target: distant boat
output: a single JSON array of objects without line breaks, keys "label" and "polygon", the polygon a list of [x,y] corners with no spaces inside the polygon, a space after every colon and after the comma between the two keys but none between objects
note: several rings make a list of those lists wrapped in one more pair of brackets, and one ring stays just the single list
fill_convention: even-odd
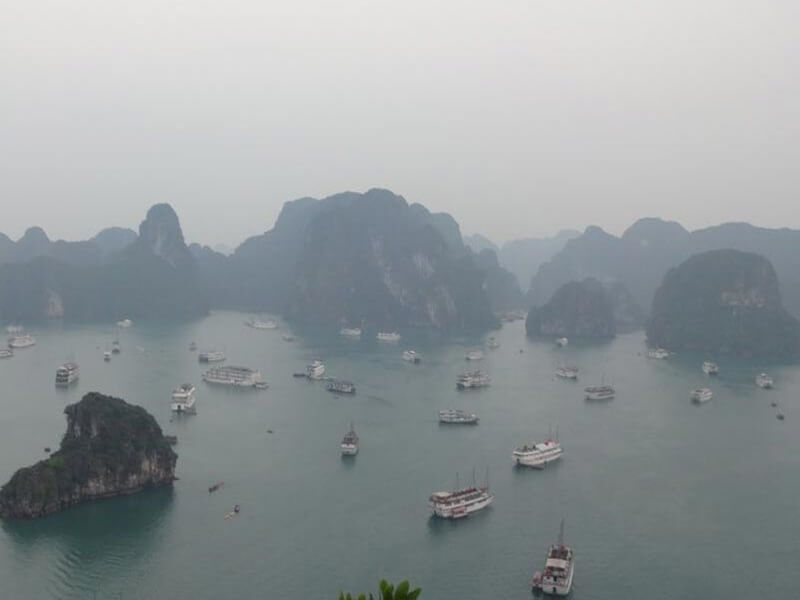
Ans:
[{"label": "distant boat", "polygon": [[568,338],[566,337],[560,337],[555,340],[556,345],[560,347],[566,347],[568,344]]},{"label": "distant boat", "polygon": [[319,360],[315,360],[306,367],[306,376],[310,379],[317,380],[321,380],[325,376],[326,368],[323,362]]},{"label": "distant boat", "polygon": [[690,391],[690,400],[695,403],[700,404],[705,403],[711,400],[713,396],[712,390],[708,388],[698,388]]},{"label": "distant boat", "polygon": [[704,361],[702,367],[702,371],[706,374],[710,376],[717,375],[719,372],[719,368],[717,364],[711,361]]},{"label": "distant boat", "polygon": [[4,359],[11,358],[14,356],[13,350],[10,349],[0,348],[0,359]]},{"label": "distant boat", "polygon": [[133,324],[131,320],[127,318],[117,322],[116,325],[121,328],[128,328],[132,327]]},{"label": "distant boat", "polygon": [[353,456],[357,454],[359,450],[359,438],[355,431],[352,422],[350,425],[350,429],[345,435],[340,445],[340,448],[342,455],[349,456]]},{"label": "distant boat", "polygon": [[185,383],[173,391],[172,394],[171,410],[174,412],[183,413],[196,413],[196,407],[195,386],[189,383]]},{"label": "distant boat", "polygon": [[475,413],[471,413],[461,410],[448,409],[442,410],[438,413],[440,423],[445,424],[465,424],[476,425],[480,422],[478,417]]},{"label": "distant boat", "polygon": [[113,354],[117,354],[121,353],[121,348],[120,343],[118,339],[115,339],[112,343],[112,352]]},{"label": "distant boat", "polygon": [[66,362],[56,370],[55,385],[58,387],[67,387],[79,380],[79,368],[77,362]]},{"label": "distant boat", "polygon": [[556,596],[569,596],[573,584],[575,563],[573,549],[563,544],[564,519],[561,520],[558,543],[549,548],[544,571],[535,573],[532,579],[531,584],[533,591]]},{"label": "distant boat", "polygon": [[207,352],[202,352],[198,354],[198,361],[207,363],[214,362],[221,362],[226,360],[226,357],[224,353],[220,351],[209,351]]},{"label": "distant boat", "polygon": [[386,342],[397,342],[402,338],[398,332],[379,332],[376,337],[379,341]]},{"label": "distant boat", "polygon": [[283,341],[288,342],[292,342],[296,339],[295,338],[293,335],[289,334],[283,334],[281,337]]},{"label": "distant boat", "polygon": [[761,373],[755,378],[755,382],[757,386],[763,389],[772,389],[774,385],[773,379],[769,375],[765,373]]},{"label": "distant boat", "polygon": [[656,349],[652,349],[648,351],[647,356],[648,358],[653,359],[661,360],[666,359],[670,356],[670,352],[662,348],[658,348]]},{"label": "distant boat", "polygon": [[472,371],[470,372],[465,372],[458,376],[457,381],[457,389],[462,390],[475,389],[489,386],[491,381],[489,375],[480,371]]},{"label": "distant boat", "polygon": [[476,485],[460,488],[457,480],[455,491],[435,491],[429,498],[429,504],[435,517],[455,520],[464,518],[475,512],[482,510],[490,506],[494,499],[494,494],[489,491],[488,483],[480,488]]},{"label": "distant boat", "polygon": [[265,321],[252,316],[251,318],[244,323],[248,326],[254,329],[261,330],[272,330],[277,328],[277,323],[274,319],[269,319]]},{"label": "distant boat", "polygon": [[615,390],[612,386],[606,385],[602,385],[598,386],[591,386],[584,389],[586,400],[610,400],[615,398]]},{"label": "distant boat", "polygon": [[483,360],[484,356],[483,352],[480,350],[475,350],[466,352],[465,359],[471,361],[478,361]]},{"label": "distant boat", "polygon": [[493,335],[492,337],[489,337],[487,345],[489,349],[496,349],[500,347],[500,344]]},{"label": "distant boat", "polygon": [[417,354],[415,350],[407,350],[403,352],[402,357],[404,361],[414,364],[419,364],[421,361],[421,357]]},{"label": "distant boat", "polygon": [[224,486],[224,482],[219,482],[215,484],[214,484],[208,488],[209,493],[215,492]]},{"label": "distant boat", "polygon": [[579,371],[577,367],[566,366],[562,366],[557,368],[555,372],[556,377],[575,381],[578,379],[578,375]]},{"label": "distant boat", "polygon": [[12,349],[21,349],[31,347],[36,344],[36,339],[32,335],[28,334],[18,334],[16,335],[12,335],[8,340],[8,347]]},{"label": "distant boat", "polygon": [[105,362],[110,362],[112,357],[111,351],[107,350],[103,352],[103,358]]},{"label": "distant boat", "polygon": [[359,328],[349,328],[345,327],[341,328],[339,333],[341,336],[353,338],[359,338],[363,331]]},{"label": "distant boat", "polygon": [[214,367],[205,372],[202,377],[206,383],[222,385],[232,387],[238,387],[264,389],[268,387],[260,372],[246,367],[228,366],[221,366],[219,367]]},{"label": "distant boat", "polygon": [[549,463],[560,459],[563,453],[563,449],[557,440],[548,437],[547,441],[541,442],[534,442],[530,444],[526,444],[514,450],[512,456],[515,464],[522,466],[537,468],[543,468]]},{"label": "distant boat", "polygon": [[330,381],[326,385],[326,390],[334,393],[345,394],[356,394],[356,386],[352,382],[344,380],[339,380],[335,379]]}]

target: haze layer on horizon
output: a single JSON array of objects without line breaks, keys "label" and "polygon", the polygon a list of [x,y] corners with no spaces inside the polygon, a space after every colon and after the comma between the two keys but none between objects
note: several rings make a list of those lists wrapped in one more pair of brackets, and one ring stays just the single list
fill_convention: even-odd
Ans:
[{"label": "haze layer on horizon", "polygon": [[304,196],[321,197],[342,191],[385,187],[433,210],[452,213],[466,233],[479,232],[497,241],[540,235],[595,224],[617,234],[641,216],[660,216],[696,228],[726,221],[746,221],[769,227],[800,227],[798,173],[800,38],[796,34],[800,5],[787,1],[677,1],[619,0],[612,2],[520,0],[501,2],[270,1],[242,0],[166,3],[149,0],[127,3],[86,0],[6,3],[0,23],[0,203],[3,215],[0,231],[17,239],[28,225],[41,225],[52,238],[85,239],[110,224],[136,228],[151,203],[168,202],[178,211],[187,240],[234,245],[271,227],[284,201]]}]

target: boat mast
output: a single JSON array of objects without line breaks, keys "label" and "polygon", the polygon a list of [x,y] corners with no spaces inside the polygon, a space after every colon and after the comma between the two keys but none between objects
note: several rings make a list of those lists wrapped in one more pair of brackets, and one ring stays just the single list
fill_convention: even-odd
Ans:
[{"label": "boat mast", "polygon": [[564,545],[564,518],[562,517],[560,524],[558,543],[559,547]]}]

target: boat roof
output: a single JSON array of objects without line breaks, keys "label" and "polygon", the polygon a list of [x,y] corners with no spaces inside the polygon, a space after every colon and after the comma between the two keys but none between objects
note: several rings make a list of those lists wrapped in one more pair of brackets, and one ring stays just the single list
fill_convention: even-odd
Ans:
[{"label": "boat roof", "polygon": [[553,558],[548,558],[546,561],[546,568],[551,568],[565,570],[569,569],[569,561],[561,559]]}]

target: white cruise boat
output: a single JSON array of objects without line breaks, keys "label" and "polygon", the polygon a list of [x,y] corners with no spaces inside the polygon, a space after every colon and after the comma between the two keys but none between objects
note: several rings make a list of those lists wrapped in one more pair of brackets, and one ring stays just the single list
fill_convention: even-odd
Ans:
[{"label": "white cruise boat", "polygon": [[566,347],[568,344],[568,338],[566,337],[560,337],[555,340],[556,345],[560,347]]},{"label": "white cruise boat", "polygon": [[11,349],[0,348],[0,359],[3,359],[12,358],[14,354],[12,349],[11,351]]},{"label": "white cruise boat", "polygon": [[269,319],[265,321],[255,317],[252,317],[244,323],[248,326],[254,329],[263,330],[272,330],[277,328],[278,326],[276,321],[272,319]]},{"label": "white cruise boat", "polygon": [[490,385],[490,377],[486,374],[480,371],[471,371],[459,375],[457,379],[457,389],[462,390],[482,388]]},{"label": "white cruise boat", "polygon": [[207,352],[202,352],[198,354],[198,361],[206,363],[217,362],[221,362],[226,360],[226,357],[224,353],[220,351],[209,351]]},{"label": "white cruise boat", "polygon": [[702,366],[702,370],[705,374],[710,376],[713,375],[717,375],[719,372],[719,368],[717,364],[711,361],[704,361]]},{"label": "white cruise boat", "polygon": [[131,320],[126,318],[126,319],[121,320],[116,323],[117,327],[122,328],[128,328],[132,327],[133,324]]},{"label": "white cruise boat", "polygon": [[666,359],[670,356],[670,352],[662,348],[658,348],[656,349],[652,349],[647,352],[647,357],[651,359],[662,360]]},{"label": "white cruise boat", "polygon": [[445,424],[462,424],[477,425],[479,422],[479,418],[475,413],[471,413],[461,410],[450,409],[440,410],[438,414],[440,423]]},{"label": "white cruise boat", "polygon": [[56,370],[55,385],[58,387],[67,387],[79,380],[79,368],[77,363],[73,362],[66,362]]},{"label": "white cruise boat", "polygon": [[351,338],[360,338],[363,331],[359,328],[350,328],[344,327],[340,329],[339,335]]},{"label": "white cruise boat", "polygon": [[320,380],[324,377],[326,370],[325,365],[319,360],[314,360],[311,364],[307,365],[306,370],[306,376],[310,379],[316,380]]},{"label": "white cruise boat", "polygon": [[246,367],[230,366],[220,366],[211,368],[203,374],[202,378],[206,383],[223,385],[233,387],[238,387],[262,389],[266,389],[267,385],[260,372]]},{"label": "white cruise boat", "polygon": [[379,341],[386,342],[397,342],[402,338],[398,332],[379,332],[376,337]]},{"label": "white cruise boat", "polygon": [[711,400],[713,396],[712,390],[708,388],[698,388],[690,391],[690,400],[696,404],[700,404],[705,403]]},{"label": "white cruise boat", "polygon": [[615,398],[615,390],[612,386],[604,385],[598,386],[591,386],[584,389],[586,400],[610,400]]},{"label": "white cruise boat", "polygon": [[512,458],[517,465],[536,468],[543,468],[549,463],[562,458],[563,450],[559,442],[549,437],[545,442],[526,444],[513,450]]},{"label": "white cruise boat", "polygon": [[18,349],[27,348],[36,345],[36,339],[29,334],[21,334],[12,335],[8,340],[8,347],[12,349]]},{"label": "white cruise boat", "polygon": [[577,381],[578,377],[579,371],[577,367],[566,366],[562,366],[557,368],[555,372],[556,377],[569,380]]},{"label": "white cruise boat", "polygon": [[192,413],[196,412],[195,402],[196,403],[195,393],[196,389],[192,384],[186,383],[172,391],[172,396],[171,409],[173,412],[184,413]]},{"label": "white cruise boat", "polygon": [[458,482],[454,491],[442,491],[434,492],[429,498],[429,505],[433,511],[434,516],[447,519],[459,519],[464,518],[475,512],[487,508],[494,501],[494,494],[490,492],[488,486],[478,487],[474,485],[458,489]]},{"label": "white cruise boat", "polygon": [[498,342],[494,336],[492,336],[488,338],[488,340],[487,345],[489,349],[496,349],[500,347],[500,343]]},{"label": "white cruise boat", "polygon": [[349,456],[353,456],[357,454],[359,450],[359,438],[355,431],[352,422],[349,430],[344,436],[340,445],[340,448],[342,455]]},{"label": "white cruise boat", "polygon": [[421,357],[417,354],[415,350],[407,350],[403,352],[402,357],[404,361],[414,364],[419,364],[421,361]]},{"label": "white cruise boat", "polygon": [[105,362],[110,362],[112,357],[111,351],[107,350],[106,349],[103,353],[103,358]]},{"label": "white cruise boat", "polygon": [[562,518],[558,543],[549,548],[544,571],[535,573],[531,582],[532,589],[548,595],[561,596],[566,596],[570,594],[573,584],[575,563],[573,549],[563,544],[563,537],[564,523]]},{"label": "white cruise boat", "polygon": [[480,350],[474,350],[466,353],[465,359],[471,361],[479,361],[483,359],[485,354]]},{"label": "white cruise boat", "polygon": [[764,389],[771,389],[775,386],[773,380],[767,373],[761,373],[755,378],[755,382],[758,387]]}]

